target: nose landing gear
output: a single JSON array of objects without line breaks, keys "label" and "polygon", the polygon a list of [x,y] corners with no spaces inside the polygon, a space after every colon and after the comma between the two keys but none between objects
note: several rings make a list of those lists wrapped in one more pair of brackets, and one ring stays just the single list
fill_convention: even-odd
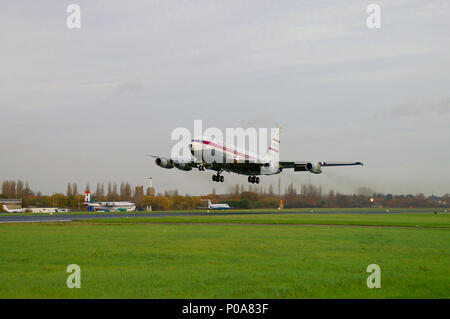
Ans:
[{"label": "nose landing gear", "polygon": [[251,183],[255,183],[259,184],[259,179],[260,181],[259,177],[253,176],[249,176],[248,178],[248,182]]}]

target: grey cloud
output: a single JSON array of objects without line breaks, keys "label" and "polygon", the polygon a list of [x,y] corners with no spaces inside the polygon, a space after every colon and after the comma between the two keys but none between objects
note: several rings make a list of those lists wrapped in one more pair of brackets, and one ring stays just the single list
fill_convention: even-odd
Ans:
[{"label": "grey cloud", "polygon": [[382,113],[383,118],[391,118],[412,117],[424,115],[432,115],[439,116],[443,115],[450,114],[450,98],[445,98],[437,99],[439,98],[430,99],[417,98],[413,99],[409,99],[390,108]]},{"label": "grey cloud", "polygon": [[[273,127],[277,122],[283,126],[281,155],[284,160],[362,160],[368,165],[357,169],[329,169],[331,176],[340,176],[354,182],[348,183],[336,178],[287,172],[281,178],[282,184],[312,182],[344,192],[353,192],[359,185],[392,192],[450,192],[450,151],[448,147],[450,134],[448,85],[450,78],[449,51],[450,3],[446,1],[401,0],[397,1],[379,0],[382,11],[382,28],[371,31],[365,27],[367,1],[349,0],[342,4],[332,0],[306,2],[296,0],[276,1],[130,1],[126,2],[78,0],[82,10],[82,29],[70,30],[65,26],[66,5],[52,2],[3,1],[1,5],[2,55],[0,62],[0,138],[0,180],[18,178],[29,180],[33,188],[46,192],[63,191],[68,181],[78,182],[79,186],[100,181],[128,181],[134,184],[145,184],[148,176],[153,176],[157,192],[177,188],[183,193],[202,194],[216,187],[219,193],[235,183],[246,184],[245,177],[227,174],[225,183],[211,186],[210,173],[159,169],[144,153],[168,155],[173,144],[169,136],[175,127],[192,128],[194,119],[202,119],[205,127]],[[262,185],[277,184],[277,177],[264,177]]]},{"label": "grey cloud", "polygon": [[117,85],[116,90],[116,92],[120,94],[136,92],[142,89],[143,87],[143,83],[139,81],[129,81],[127,82],[121,83]]}]

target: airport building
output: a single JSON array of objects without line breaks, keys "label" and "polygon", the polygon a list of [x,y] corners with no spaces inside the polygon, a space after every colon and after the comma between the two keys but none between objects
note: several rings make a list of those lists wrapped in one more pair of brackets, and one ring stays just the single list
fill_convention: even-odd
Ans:
[{"label": "airport building", "polygon": [[7,212],[12,211],[10,212],[20,211],[22,208],[22,199],[20,198],[13,198],[11,199],[4,198],[0,199],[0,205],[3,209],[3,210]]},{"label": "airport building", "polygon": [[6,206],[6,209],[13,210],[21,209],[22,207],[22,199],[0,199],[0,205],[2,205]]}]

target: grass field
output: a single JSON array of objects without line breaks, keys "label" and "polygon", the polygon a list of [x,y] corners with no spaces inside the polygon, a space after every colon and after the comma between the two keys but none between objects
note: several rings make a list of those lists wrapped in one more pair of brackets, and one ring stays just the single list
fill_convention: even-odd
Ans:
[{"label": "grass field", "polygon": [[[360,207],[362,208],[300,208],[284,209],[280,210],[276,209],[232,209],[227,212],[240,213],[250,213],[273,212],[281,213],[286,212],[359,212],[363,211],[366,212],[386,212],[386,208]],[[440,212],[444,213],[449,209],[437,208],[430,207],[432,208],[387,208],[391,212],[405,212],[403,211],[412,212]],[[201,213],[212,212],[205,209],[200,209],[191,211],[181,210],[163,210],[148,212],[150,211],[121,212],[114,212],[117,213],[139,214],[146,213],[186,213],[190,212],[195,213]],[[103,212],[75,211],[67,213],[53,213],[53,215],[58,215],[63,216],[69,214],[92,215],[99,215],[106,214]],[[0,212],[0,216],[25,216],[48,215],[48,213],[10,213]]]},{"label": "grass field", "polygon": [[[296,215],[187,216],[118,219],[56,223],[0,224],[0,298],[450,298],[450,216],[446,214],[387,214],[373,215],[351,214],[306,214]],[[66,288],[67,264],[77,264],[81,267],[82,289]],[[381,289],[368,289],[366,267],[374,263],[381,267]],[[344,225],[372,225],[377,227],[348,227]]]},{"label": "grass field", "polygon": [[180,223],[237,224],[273,224],[277,225],[290,224],[317,225],[377,226],[419,227],[450,228],[450,214],[415,213],[401,214],[298,214],[256,215],[220,215],[200,216],[178,216],[156,217],[129,217],[121,218],[88,220],[87,223]]}]

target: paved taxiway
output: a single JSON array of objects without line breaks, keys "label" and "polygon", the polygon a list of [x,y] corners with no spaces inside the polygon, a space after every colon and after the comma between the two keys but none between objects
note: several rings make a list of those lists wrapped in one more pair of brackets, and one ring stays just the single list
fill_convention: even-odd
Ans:
[{"label": "paved taxiway", "polygon": [[[73,220],[88,219],[105,219],[131,217],[162,217],[185,216],[198,216],[221,215],[253,215],[258,214],[265,215],[288,214],[312,214],[310,213],[319,214],[386,214],[386,211],[332,211],[334,210],[326,211],[317,211],[312,210],[307,212],[303,211],[295,212],[290,211],[288,212],[259,212],[255,211],[247,212],[234,212],[232,211],[222,212],[215,211],[210,213],[202,212],[165,213],[159,213],[155,212],[151,213],[109,213],[87,214],[67,213],[63,213],[52,215],[34,215],[2,216],[0,212],[0,223],[15,222],[69,222]],[[435,213],[431,210],[415,211],[404,210],[406,211],[390,211],[388,212],[394,214],[405,213]]]}]

